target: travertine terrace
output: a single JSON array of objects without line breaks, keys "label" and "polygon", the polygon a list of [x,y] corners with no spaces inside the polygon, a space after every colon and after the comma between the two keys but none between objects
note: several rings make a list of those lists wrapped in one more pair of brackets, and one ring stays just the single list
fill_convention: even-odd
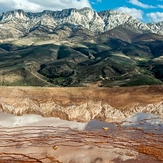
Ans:
[{"label": "travertine terrace", "polygon": [[148,113],[152,113],[163,117],[163,86],[143,86],[141,87],[133,87],[119,88],[121,87],[113,88],[93,88],[89,87],[73,88],[56,88],[34,87],[1,87],[0,102],[0,110],[4,112],[11,113],[16,115],[31,114],[38,114],[44,117],[58,117],[62,119],[71,120],[75,120],[83,122],[87,122],[92,119],[96,119],[108,122],[114,122],[121,121],[128,117],[140,112]]},{"label": "travertine terrace", "polygon": [[[37,115],[25,115],[16,117],[16,116],[4,113],[0,113],[1,118],[0,123],[0,163],[6,163],[10,162],[15,163],[81,163],[137,163],[137,162],[144,163],[160,163],[163,159],[163,142],[162,138],[163,132],[163,120],[150,115],[143,120],[137,122],[136,126],[132,126],[136,123],[129,122],[129,118],[125,123],[109,124],[94,120],[87,123],[83,123],[65,121],[53,118],[44,118]],[[102,128],[107,126],[108,130]],[[157,123],[153,124],[155,120]],[[129,123],[129,125],[125,124]]]},{"label": "travertine terrace", "polygon": [[[5,113],[0,113],[0,162],[5,163],[9,162],[16,163],[103,163],[138,163],[159,163],[163,161],[163,120],[158,117],[162,117],[163,99],[163,87],[159,86],[146,86],[142,87],[110,88],[93,88],[89,87],[79,88],[52,88],[30,87],[1,87],[0,102],[0,106],[1,112],[11,113],[19,116],[10,115]],[[66,120],[77,120],[73,122],[56,119],[53,117],[59,117]],[[139,112],[153,113],[157,115],[140,113]],[[100,121],[113,122],[111,123],[105,123]],[[107,127],[107,130],[102,129]],[[80,123],[76,121],[81,121]]]}]

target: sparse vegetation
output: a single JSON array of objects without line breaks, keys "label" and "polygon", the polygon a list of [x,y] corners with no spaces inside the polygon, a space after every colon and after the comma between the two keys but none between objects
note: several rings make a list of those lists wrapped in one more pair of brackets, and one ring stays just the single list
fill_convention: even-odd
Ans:
[{"label": "sparse vegetation", "polygon": [[[156,85],[163,84],[162,66],[161,57],[156,63],[155,58],[161,56],[163,52],[161,46],[163,42],[161,41],[141,41],[141,37],[139,37],[139,41],[133,42],[131,38],[129,40],[129,32],[126,39],[123,33],[123,39],[117,38],[116,37],[112,38],[108,37],[109,33],[99,34],[95,37],[91,36],[92,41],[89,41],[90,35],[87,35],[87,30],[82,29],[82,35],[85,31],[84,38],[88,36],[88,40],[80,40],[79,37],[81,30],[72,30],[71,32],[76,32],[70,36],[72,37],[66,39],[66,41],[55,43],[50,37],[49,33],[45,39],[44,35],[36,37],[34,35],[8,42],[0,44],[0,85],[21,85],[44,86],[82,86],[86,83],[92,83],[96,82],[100,83],[99,86],[105,86],[109,87],[118,86],[150,85]],[[132,33],[132,38],[136,37],[139,35]],[[65,28],[64,33],[67,30],[71,30],[70,28]],[[120,34],[120,30],[118,28],[118,34]],[[125,28],[122,32],[126,32]],[[154,38],[158,38],[156,34]]]},{"label": "sparse vegetation", "polygon": [[141,77],[136,77],[132,79],[123,86],[133,86],[148,85],[162,85],[163,83],[159,80],[155,78],[153,78],[150,76],[139,76]]}]

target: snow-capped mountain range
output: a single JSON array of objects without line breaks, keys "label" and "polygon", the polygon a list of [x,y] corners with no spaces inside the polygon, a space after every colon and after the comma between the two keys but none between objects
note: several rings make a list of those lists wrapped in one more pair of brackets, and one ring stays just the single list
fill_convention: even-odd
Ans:
[{"label": "snow-capped mountain range", "polygon": [[14,38],[23,37],[29,34],[33,31],[39,28],[41,28],[45,29],[49,33],[54,33],[58,26],[63,26],[67,24],[73,28],[78,28],[78,27],[89,30],[94,33],[104,32],[115,28],[121,25],[128,27],[139,33],[154,33],[158,34],[163,35],[163,22],[155,23],[148,23],[148,24],[141,22],[135,18],[127,14],[112,10],[97,12],[96,12],[89,8],[85,8],[81,9],[65,9],[61,11],[46,11],[48,10],[38,13],[33,13],[25,12],[22,10],[16,10],[3,13],[0,13],[0,37],[1,39],[6,38]]}]

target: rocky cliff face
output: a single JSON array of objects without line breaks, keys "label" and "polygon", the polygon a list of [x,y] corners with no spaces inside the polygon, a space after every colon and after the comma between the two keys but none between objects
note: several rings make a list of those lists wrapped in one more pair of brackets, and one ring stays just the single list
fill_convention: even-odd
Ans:
[{"label": "rocky cliff face", "polygon": [[11,87],[1,87],[0,104],[0,111],[1,111],[18,115],[26,114],[39,114],[46,117],[52,116],[53,117],[59,117],[62,119],[71,120],[75,120],[83,122],[86,122],[92,119],[97,119],[109,122],[115,122],[124,120],[125,118],[133,115],[139,112],[152,113],[163,117],[163,100],[162,96],[163,94],[163,87],[156,87],[152,86],[150,87],[142,87],[120,88],[107,88],[102,89],[96,88],[33,88],[31,87],[27,88],[19,87],[15,88]]},{"label": "rocky cliff face", "polygon": [[127,14],[116,11],[108,10],[109,11],[96,12],[89,8],[84,8],[79,10],[75,9],[67,9],[60,11],[44,11],[40,13],[27,13],[22,10],[15,10],[0,14],[0,38],[16,38],[26,36],[37,29],[41,29],[42,32],[51,33],[55,33],[56,28],[61,25],[63,26],[68,23],[70,27],[76,28],[81,27],[85,29],[89,29],[91,31],[96,33],[100,32],[104,32],[112,29],[121,25],[132,28],[134,30],[141,33],[148,32],[154,33],[163,34],[162,22],[158,23],[145,24]]}]

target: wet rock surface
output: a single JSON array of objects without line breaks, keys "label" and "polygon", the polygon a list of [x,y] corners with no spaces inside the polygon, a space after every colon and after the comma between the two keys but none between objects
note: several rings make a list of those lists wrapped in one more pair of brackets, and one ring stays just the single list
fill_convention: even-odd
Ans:
[{"label": "wet rock surface", "polygon": [[39,162],[46,163],[118,163],[124,162],[125,163],[158,163],[163,162],[163,102],[163,86],[145,86],[143,87],[113,88],[55,88],[11,87],[1,87],[0,102],[0,131],[0,162],[7,163],[35,163]]},{"label": "wet rock surface", "polygon": [[[62,120],[55,118],[46,118],[36,115],[27,115],[21,116],[22,122],[26,120],[26,124],[22,124],[19,116],[10,115],[5,113],[0,114],[5,118],[7,117],[5,125],[4,121],[0,120],[0,162],[27,163],[35,163],[39,162],[46,163],[61,163],[59,162],[68,163],[121,163],[119,162],[132,163],[140,162],[149,163],[159,163],[163,161],[163,124],[163,120],[158,117],[156,119],[155,115],[140,113],[129,118],[125,122],[111,124],[104,122],[93,120],[87,123],[71,122]],[[151,127],[153,124],[153,120],[155,120],[155,124],[157,124],[157,128]],[[109,129],[105,130],[101,127],[106,127]],[[147,127],[146,123],[150,124]]]}]

